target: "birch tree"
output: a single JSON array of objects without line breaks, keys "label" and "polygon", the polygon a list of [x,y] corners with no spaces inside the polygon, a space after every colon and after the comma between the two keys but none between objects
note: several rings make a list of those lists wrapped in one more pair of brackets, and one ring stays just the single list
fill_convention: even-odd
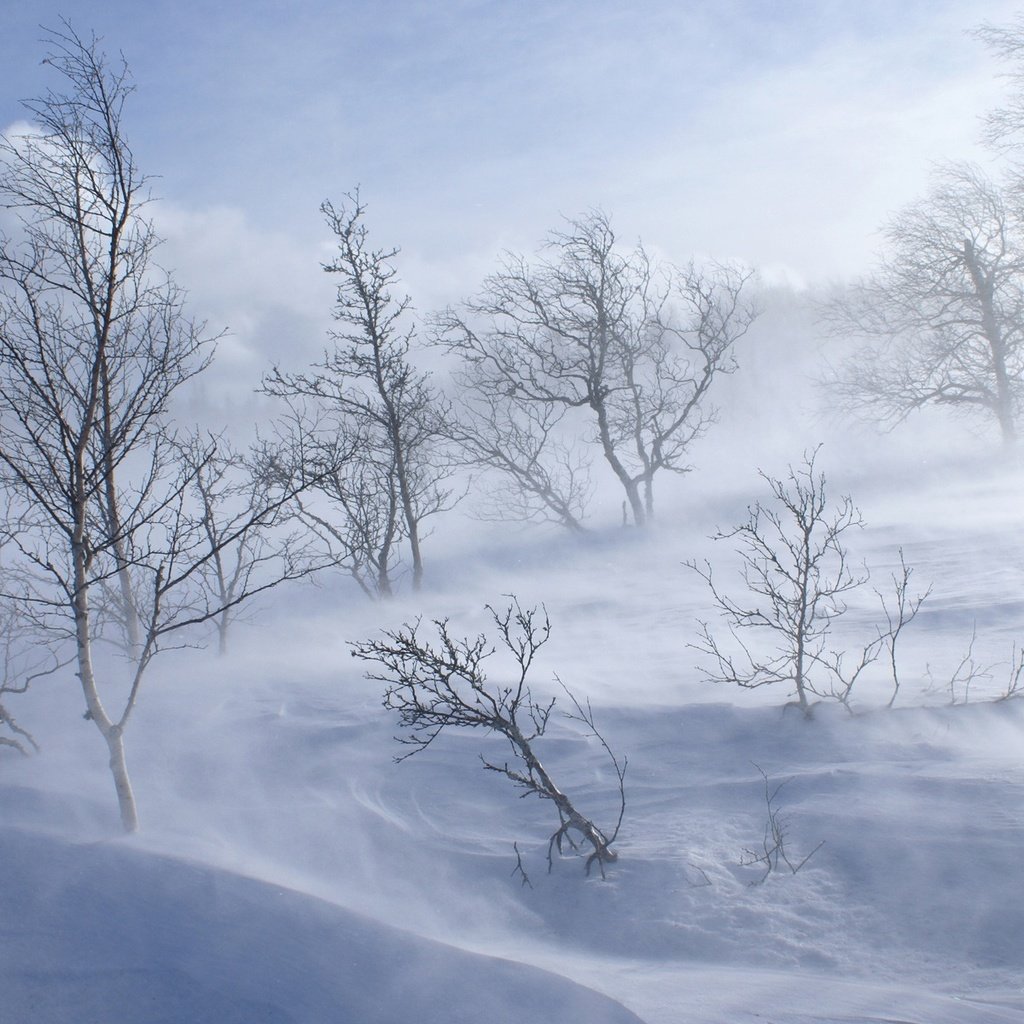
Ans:
[{"label": "birch tree", "polygon": [[311,567],[337,567],[349,575],[368,598],[381,599],[392,596],[402,534],[401,507],[392,454],[373,432],[361,432],[358,423],[344,411],[286,394],[284,413],[272,424],[272,436],[261,441],[257,462],[258,470],[274,494],[294,494],[288,505],[288,515],[301,526],[307,537],[306,549]]},{"label": "birch tree", "polygon": [[[25,104],[33,127],[23,134],[0,140],[0,202],[15,212],[16,226],[0,242],[0,476],[6,499],[0,519],[0,539],[5,547],[4,594],[26,607],[42,644],[69,656],[85,703],[85,714],[104,738],[124,829],[137,828],[136,801],[129,776],[124,737],[150,663],[183,629],[205,622],[281,578],[238,591],[227,601],[211,599],[200,578],[216,553],[274,517],[279,503],[252,510],[212,547],[204,539],[202,520],[189,496],[195,477],[214,455],[211,447],[195,466],[183,461],[167,415],[173,394],[206,366],[212,348],[203,326],[186,316],[183,294],[152,260],[158,240],[145,212],[149,190],[124,133],[123,113],[132,88],[125,62],[109,63],[95,38],[83,39],[66,24],[49,35],[49,63],[65,88]],[[97,666],[96,645],[114,642],[129,653],[122,661]]]},{"label": "birch tree", "polygon": [[[557,699],[536,699],[526,679],[538,653],[551,636],[547,612],[522,607],[514,597],[504,611],[487,606],[499,638],[494,646],[484,634],[462,640],[451,633],[447,620],[435,620],[436,642],[421,638],[418,622],[385,632],[383,638],[352,644],[352,655],[373,665],[366,677],[385,684],[384,707],[396,712],[405,731],[399,740],[409,748],[398,762],[426,749],[447,729],[468,729],[496,735],[506,742],[506,757],[490,760],[481,754],[482,767],[506,778],[514,787],[553,805],[559,823],[548,839],[548,866],[551,871],[555,851],[578,850],[581,843],[589,847],[586,872],[596,863],[604,878],[606,865],[619,859],[613,846],[621,827],[626,806],[625,783],[627,760],[616,756],[595,724],[590,702],[581,703],[563,683],[561,687],[573,707],[565,716],[585,729],[605,751],[616,780],[618,812],[614,828],[603,830],[579,811],[570,797],[558,785],[537,754]],[[511,658],[511,675],[495,680],[489,678],[485,662],[495,654],[498,646]],[[518,870],[527,878],[520,857]]]},{"label": "birch tree", "polygon": [[566,409],[551,405],[519,402],[514,398],[476,389],[471,371],[460,376],[460,406],[449,415],[444,430],[460,455],[456,457],[472,470],[484,472],[484,485],[471,488],[477,516],[489,520],[553,522],[579,534],[585,531],[586,508],[592,491],[589,452],[565,432]]}]

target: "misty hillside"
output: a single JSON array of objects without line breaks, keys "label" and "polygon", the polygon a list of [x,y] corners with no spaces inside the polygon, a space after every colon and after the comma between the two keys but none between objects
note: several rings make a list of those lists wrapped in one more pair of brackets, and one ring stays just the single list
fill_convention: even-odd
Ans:
[{"label": "misty hillside", "polygon": [[1024,1020],[1024,597],[1024,174],[1024,16],[1007,0],[915,4],[587,3],[301,3],[252,6],[42,0],[5,12],[0,58],[0,1016],[1,1024],[755,1024],[988,1024]]},{"label": "misty hillside", "polygon": [[[666,525],[644,540],[626,532],[579,544],[522,542],[514,557],[498,556],[486,535],[440,559],[430,592],[383,610],[337,588],[297,588],[239,631],[226,658],[186,651],[167,664],[140,711],[133,740],[143,826],[137,838],[118,841],[116,815],[94,739],[73,712],[36,730],[45,751],[36,758],[6,760],[2,794],[11,885],[4,887],[7,997],[27,1021],[104,1020],[406,1020],[497,1020],[512,1005],[517,1019],[546,1020],[554,1013],[603,1020],[687,1021],[904,1019],[939,1022],[1012,1021],[1024,1010],[1019,989],[1020,878],[1022,717],[1019,702],[991,703],[1003,681],[997,671],[954,707],[939,672],[951,673],[976,620],[988,645],[978,659],[999,657],[1017,578],[1001,542],[1017,502],[989,476],[947,478],[942,491],[957,508],[960,549],[950,549],[948,512],[939,493],[893,508],[884,483],[870,497],[878,522],[857,539],[872,563],[892,555],[897,538],[934,580],[933,607],[907,630],[908,667],[898,704],[889,711],[883,673],[846,710],[821,704],[813,721],[784,708],[785,691],[723,689],[702,682],[686,644],[704,598],[682,559],[709,546],[701,530]],[[410,761],[394,764],[396,723],[345,647],[423,609],[470,632],[488,625],[481,604],[514,590],[523,599],[546,602],[553,638],[536,668],[536,689],[556,696],[554,672],[591,703],[604,736],[629,762],[619,862],[585,878],[582,857],[558,857],[549,875],[544,853],[553,822],[550,805],[525,799],[480,766],[478,755],[502,757],[498,738],[452,732]],[[558,722],[543,740],[549,767],[596,820],[614,815],[614,779],[601,752],[572,722]],[[761,768],[776,785],[791,854],[800,859],[824,843],[796,875],[742,864],[761,842],[767,811]],[[42,688],[19,703],[23,723],[49,700]],[[514,843],[532,884],[521,884]]]}]

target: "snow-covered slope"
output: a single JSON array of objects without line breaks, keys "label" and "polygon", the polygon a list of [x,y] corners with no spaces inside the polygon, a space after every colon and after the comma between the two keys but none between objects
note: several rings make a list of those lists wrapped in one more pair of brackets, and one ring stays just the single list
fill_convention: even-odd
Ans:
[{"label": "snow-covered slope", "polygon": [[[979,679],[968,703],[951,706],[941,678],[977,625],[980,662],[1009,657],[1021,574],[1014,525],[1017,492],[988,478],[911,498],[882,488],[857,553],[889,567],[902,543],[933,590],[932,607],[907,633],[905,686],[891,711],[884,677],[866,683],[854,715],[822,705],[812,722],[785,708],[783,691],[728,691],[703,684],[686,644],[704,598],[680,562],[715,551],[702,539],[716,522],[656,530],[648,541],[611,534],[576,543],[523,539],[517,550],[439,548],[432,590],[382,607],[351,599],[343,588],[293,591],[238,633],[226,660],[191,651],[167,658],[152,681],[127,736],[144,825],[138,837],[118,838],[116,811],[100,748],[73,697],[73,680],[28,694],[15,709],[45,747],[35,759],[5,754],[0,769],[1,1020],[14,1024],[104,1022],[630,1021],[665,1024],[706,1022],[984,1024],[1024,1020],[1024,701],[992,702],[1003,676]],[[479,765],[479,754],[502,756],[498,739],[481,735],[444,735],[423,754],[395,765],[394,723],[345,645],[417,615],[450,617],[460,635],[487,627],[483,603],[514,591],[524,603],[545,601],[555,630],[535,669],[535,689],[557,695],[554,672],[591,703],[612,748],[629,755],[626,819],[608,878],[585,877],[580,858],[545,862],[552,808],[518,795]],[[560,719],[540,742],[548,769],[599,825],[615,815],[614,779],[598,743]],[[824,843],[798,873],[762,874],[741,862],[761,841],[767,816],[762,771],[781,788],[776,802],[796,861]],[[531,885],[514,875],[516,842]],[[850,611],[856,627],[868,621],[867,607]]]},{"label": "snow-covered slope", "polygon": [[200,865],[155,856],[119,843],[77,844],[10,829],[0,835],[0,858],[6,875],[0,895],[4,940],[1,979],[4,1021],[40,1024],[185,1024],[315,1024],[332,1021],[402,1024],[409,1021],[464,1022],[582,1019],[608,1024],[631,1024],[639,1019],[608,999],[543,971],[446,947],[293,891]]}]

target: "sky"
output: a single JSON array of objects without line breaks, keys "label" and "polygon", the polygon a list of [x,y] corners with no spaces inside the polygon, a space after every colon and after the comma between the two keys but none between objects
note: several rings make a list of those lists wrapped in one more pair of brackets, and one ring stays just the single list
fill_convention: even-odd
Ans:
[{"label": "sky", "polygon": [[7,7],[0,36],[0,125],[21,117],[18,101],[54,84],[39,30],[67,17],[79,33],[94,31],[129,61],[138,88],[128,115],[128,135],[142,167],[155,177],[157,227],[169,239],[163,258],[190,292],[196,314],[230,330],[221,358],[252,364],[321,345],[332,293],[318,267],[331,251],[318,206],[359,185],[374,242],[402,247],[399,269],[418,309],[425,312],[473,293],[502,250],[530,251],[563,218],[600,206],[621,234],[681,263],[693,255],[738,259],[760,269],[768,283],[812,284],[855,275],[869,268],[883,220],[923,191],[936,160],[991,158],[979,144],[979,119],[1005,92],[992,60],[968,30],[982,22],[1006,23],[1016,14],[1012,0],[841,0],[645,0],[627,6],[610,0],[433,0],[306,0],[233,3],[46,0]]}]

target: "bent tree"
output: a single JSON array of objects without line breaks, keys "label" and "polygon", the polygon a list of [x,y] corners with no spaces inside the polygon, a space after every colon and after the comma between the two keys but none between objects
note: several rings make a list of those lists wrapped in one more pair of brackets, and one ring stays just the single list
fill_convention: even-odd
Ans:
[{"label": "bent tree", "polygon": [[553,804],[560,822],[548,841],[548,865],[551,870],[555,850],[577,849],[580,841],[588,845],[587,874],[595,862],[604,875],[604,865],[618,860],[612,847],[620,829],[625,809],[624,783],[627,761],[618,759],[594,724],[593,712],[561,684],[573,707],[566,717],[583,724],[608,755],[617,781],[620,811],[614,828],[606,832],[579,811],[570,797],[558,786],[537,753],[537,741],[544,735],[557,700],[537,700],[525,679],[538,652],[550,637],[550,621],[533,609],[523,609],[516,599],[502,612],[488,606],[502,649],[512,656],[513,672],[509,681],[490,681],[483,665],[497,650],[483,633],[472,639],[459,639],[451,634],[446,620],[435,620],[437,641],[421,639],[418,622],[384,634],[384,638],[353,644],[352,656],[381,666],[368,672],[368,678],[385,683],[384,707],[398,712],[400,724],[408,731],[399,739],[411,749],[397,759],[401,761],[425,749],[447,728],[481,729],[505,738],[513,761],[481,758],[484,768],[506,777],[514,786]]},{"label": "bent tree", "polygon": [[[4,596],[21,602],[42,642],[52,649],[70,649],[85,704],[85,714],[105,740],[124,829],[134,831],[138,821],[123,737],[136,705],[146,670],[171,633],[213,618],[225,603],[205,597],[200,576],[221,549],[274,518],[275,505],[250,510],[210,547],[189,497],[191,482],[215,454],[212,447],[191,467],[182,462],[166,416],[173,393],[207,365],[209,347],[201,326],[185,316],[182,293],[151,259],[159,238],[144,215],[148,188],[123,132],[123,109],[132,89],[126,64],[109,65],[95,38],[83,40],[68,25],[49,34],[48,64],[62,77],[65,89],[26,103],[32,129],[0,140],[0,203],[15,212],[14,227],[0,242],[0,475],[5,499],[0,528],[5,554]],[[232,605],[294,573],[287,565],[272,579],[252,580],[229,598]],[[95,651],[101,641],[118,646],[126,656],[99,669]]]},{"label": "bent tree", "polygon": [[485,520],[535,521],[556,523],[575,533],[584,533],[587,507],[592,492],[589,455],[562,434],[567,410],[549,405],[522,404],[506,395],[479,393],[471,382],[471,375],[461,374],[459,406],[448,415],[445,431],[455,447],[456,458],[467,466],[488,473],[487,485],[472,489],[476,515]]}]

